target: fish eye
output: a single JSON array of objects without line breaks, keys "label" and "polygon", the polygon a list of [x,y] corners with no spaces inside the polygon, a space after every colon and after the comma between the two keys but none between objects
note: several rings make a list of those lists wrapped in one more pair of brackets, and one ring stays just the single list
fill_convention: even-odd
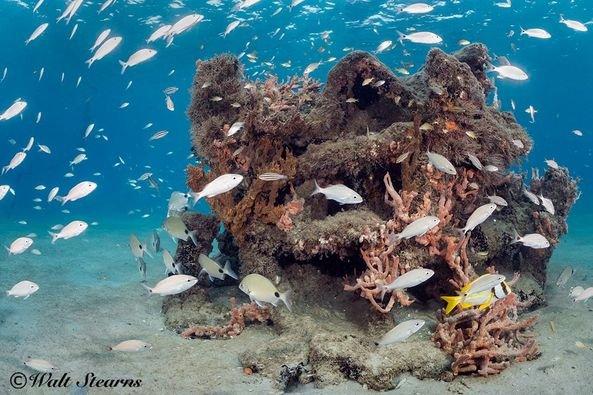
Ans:
[{"label": "fish eye", "polygon": [[143,249],[142,245],[139,245],[139,249]]},{"label": "fish eye", "polygon": [[189,232],[186,228],[185,233],[186,234],[190,233]]},{"label": "fish eye", "polygon": [[219,270],[218,268],[219,273],[223,273],[224,271],[223,270],[219,268]]},{"label": "fish eye", "polygon": [[275,297],[280,297],[280,294],[276,291],[274,294]]}]

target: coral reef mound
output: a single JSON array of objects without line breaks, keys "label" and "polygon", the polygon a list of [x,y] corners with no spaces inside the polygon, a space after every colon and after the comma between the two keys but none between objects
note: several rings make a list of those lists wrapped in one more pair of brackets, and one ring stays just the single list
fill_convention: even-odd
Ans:
[{"label": "coral reef mound", "polygon": [[[547,265],[554,247],[566,230],[566,217],[577,196],[577,186],[565,168],[548,169],[543,177],[512,173],[508,168],[529,153],[533,142],[511,114],[485,102],[494,85],[485,75],[490,59],[484,45],[473,44],[452,55],[435,48],[429,52],[425,65],[414,75],[400,79],[370,53],[353,52],[337,63],[330,73],[325,86],[305,75],[282,83],[272,77],[263,82],[246,80],[239,61],[229,54],[198,62],[189,114],[192,124],[192,149],[201,162],[187,168],[188,187],[197,192],[216,177],[230,172],[244,175],[244,181],[232,191],[207,199],[216,219],[224,225],[224,231],[216,236],[221,254],[234,263],[241,276],[256,272],[272,279],[278,277],[298,295],[302,279],[291,278],[296,266],[315,268],[307,272],[312,276],[329,276],[338,280],[340,291],[352,301],[358,294],[371,306],[372,314],[386,315],[398,305],[407,306],[416,301],[424,302],[455,291],[490,268],[508,276],[519,270],[522,279],[514,285],[513,303],[498,301],[490,311],[470,313],[470,329],[451,317],[439,321],[435,342],[455,359],[453,372],[487,374],[500,371],[503,363],[490,345],[489,353],[479,351],[483,343],[499,338],[491,322],[506,317],[504,323],[516,326],[514,334],[530,325],[516,324],[515,306],[542,303]],[[326,331],[325,335],[299,337],[309,351],[297,353],[305,366],[313,361],[321,373],[346,357],[338,351],[344,348],[360,355],[371,346],[351,339],[338,339]],[[396,291],[384,296],[380,289],[402,274],[417,267],[431,268],[435,273],[431,280],[407,292]],[[386,382],[403,369],[392,369],[383,382],[376,377],[381,371],[351,356],[347,375],[377,389],[390,388]],[[311,195],[315,181],[321,185],[343,184],[361,194],[363,203],[342,205],[319,194]],[[505,201],[490,218],[464,235],[460,233],[470,215],[495,195]],[[414,221],[428,215],[438,216],[439,224],[426,233],[395,243],[392,237]],[[513,242],[516,233],[539,233],[552,243],[548,249],[532,249]],[[455,168],[454,174],[444,174],[426,153],[442,154]],[[528,192],[550,198],[556,209],[554,215],[531,200]],[[198,261],[194,250],[185,247],[177,251],[178,259],[187,264]],[[534,344],[513,354],[515,360],[523,360],[538,355]],[[468,341],[464,346],[452,344],[453,331]],[[324,300],[327,290],[309,288],[312,295]],[[406,362],[407,370],[421,370],[423,362]],[[283,175],[274,181],[258,177],[267,172]],[[240,321],[236,308],[231,322]],[[320,350],[319,343],[336,345]],[[202,228],[214,229],[212,220]],[[292,365],[291,372],[303,370]]]}]

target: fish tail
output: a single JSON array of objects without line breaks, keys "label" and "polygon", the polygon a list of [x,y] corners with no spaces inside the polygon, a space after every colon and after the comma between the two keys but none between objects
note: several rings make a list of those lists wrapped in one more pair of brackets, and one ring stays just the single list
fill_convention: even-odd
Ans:
[{"label": "fish tail", "polygon": [[229,261],[227,261],[223,269],[224,273],[229,276],[236,280],[238,279],[238,277],[237,275],[232,269]]},{"label": "fish tail", "polygon": [[53,243],[54,245],[58,238],[58,233],[47,232],[49,233],[49,234],[52,238],[51,244],[52,242],[52,245]]},{"label": "fish tail", "polygon": [[121,75],[123,75],[128,66],[129,65],[125,62],[121,60],[119,60],[119,64],[122,66]]},{"label": "fish tail", "polygon": [[513,241],[512,239],[511,244],[514,244],[520,242],[521,237],[520,236],[516,230],[517,229],[513,229]]},{"label": "fish tail", "polygon": [[189,237],[190,237],[192,241],[195,246],[198,246],[197,235],[197,230],[194,230],[189,232]]},{"label": "fish tail", "polygon": [[403,46],[403,41],[405,37],[405,34],[399,31],[397,31],[398,35],[398,40]]},{"label": "fish tail", "polygon": [[94,62],[93,58],[90,58],[92,59],[87,59],[89,60],[85,61],[86,65],[87,63],[88,65],[89,70],[90,68]]},{"label": "fish tail", "polygon": [[280,298],[286,306],[291,313],[292,311],[292,292],[291,290],[287,290],[286,292],[280,294]]},{"label": "fish tail", "polygon": [[151,288],[147,285],[145,283],[141,283],[142,286],[147,290],[148,290],[149,294],[148,294],[149,296],[152,295],[153,291],[152,288]]},{"label": "fish tail", "polygon": [[388,291],[388,287],[386,285],[382,284],[378,284],[378,287],[381,291],[381,301],[383,301],[386,293]]},{"label": "fish tail", "polygon": [[521,30],[520,34],[522,35],[526,34],[524,29],[520,26],[520,32]]},{"label": "fish tail", "polygon": [[200,200],[202,196],[201,197],[200,193],[190,192],[190,194],[192,197],[194,201],[192,206],[196,206],[194,205]]},{"label": "fish tail", "polygon": [[313,191],[310,195],[311,196],[315,195],[316,194],[323,192],[321,188],[315,179],[314,182],[315,187]]},{"label": "fish tail", "polygon": [[447,302],[447,305],[444,312],[446,316],[447,315],[462,301],[463,297],[461,296],[441,296],[441,300],[442,299]]}]

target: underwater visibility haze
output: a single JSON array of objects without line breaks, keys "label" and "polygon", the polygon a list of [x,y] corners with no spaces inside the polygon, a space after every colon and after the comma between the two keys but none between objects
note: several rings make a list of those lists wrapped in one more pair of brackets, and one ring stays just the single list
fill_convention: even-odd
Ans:
[{"label": "underwater visibility haze", "polygon": [[593,353],[593,239],[592,119],[589,94],[593,89],[593,4],[585,0],[444,1],[418,2],[359,0],[3,0],[0,9],[0,242],[4,247],[0,263],[0,392],[23,390],[29,393],[283,393],[356,393],[386,391],[401,393],[590,393]]}]

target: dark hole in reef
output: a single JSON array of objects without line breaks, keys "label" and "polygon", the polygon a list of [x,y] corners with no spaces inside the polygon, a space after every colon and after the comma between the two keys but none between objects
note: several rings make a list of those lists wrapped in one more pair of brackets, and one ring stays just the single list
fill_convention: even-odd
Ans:
[{"label": "dark hole in reef", "polygon": [[361,86],[364,80],[359,74],[355,81],[352,89],[354,97],[359,101],[356,104],[359,109],[364,110],[369,106],[377,102],[380,98],[377,89],[370,84],[365,86]]},{"label": "dark hole in reef", "polygon": [[282,205],[288,203],[291,199],[290,193],[291,191],[288,183],[286,183],[280,188],[279,188],[277,196],[275,201],[274,204],[276,206]]},{"label": "dark hole in reef", "polygon": [[418,286],[405,290],[406,293],[410,295],[410,297],[421,303],[425,303],[434,298],[434,294],[429,291],[434,288],[439,280],[434,276],[430,278],[430,279]]},{"label": "dark hole in reef", "polygon": [[323,274],[333,277],[343,277],[347,276],[353,278],[358,277],[367,267],[360,254],[356,254],[355,256],[342,258],[333,254],[331,255],[317,256],[308,261],[297,261],[291,256],[286,255],[276,257],[277,261],[280,262],[281,268],[291,264],[299,264],[297,265],[309,264],[318,269]]}]

